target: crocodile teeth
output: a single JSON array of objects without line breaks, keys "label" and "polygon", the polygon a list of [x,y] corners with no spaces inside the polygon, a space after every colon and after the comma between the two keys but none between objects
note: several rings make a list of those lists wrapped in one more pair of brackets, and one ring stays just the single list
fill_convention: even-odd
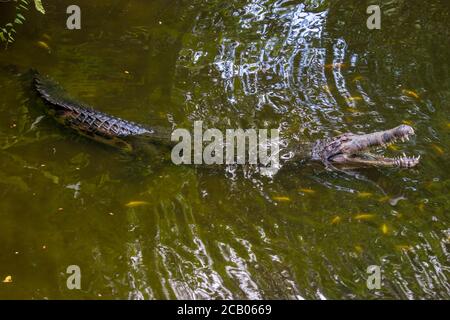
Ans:
[{"label": "crocodile teeth", "polygon": [[420,155],[416,157],[415,156],[411,157],[408,157],[403,153],[402,157],[396,157],[394,162],[396,166],[403,168],[410,168],[416,166],[419,162],[421,156]]}]

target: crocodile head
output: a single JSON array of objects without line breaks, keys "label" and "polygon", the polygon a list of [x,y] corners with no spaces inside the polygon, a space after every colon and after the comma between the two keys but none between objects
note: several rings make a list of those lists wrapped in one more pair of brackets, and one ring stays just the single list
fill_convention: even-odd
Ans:
[{"label": "crocodile head", "polygon": [[420,156],[414,157],[409,157],[404,154],[402,156],[390,158],[370,153],[370,149],[380,147],[385,147],[399,140],[404,141],[414,134],[413,128],[407,125],[401,125],[392,129],[373,133],[357,135],[359,134],[346,133],[332,138],[328,138],[316,141],[313,146],[312,155],[313,159],[322,161],[325,165],[362,166],[374,166],[387,167],[410,168],[416,166],[419,162]]}]

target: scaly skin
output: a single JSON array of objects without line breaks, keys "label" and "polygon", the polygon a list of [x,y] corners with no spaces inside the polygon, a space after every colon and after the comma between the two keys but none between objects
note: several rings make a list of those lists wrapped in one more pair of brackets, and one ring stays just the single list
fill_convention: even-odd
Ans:
[{"label": "scaly skin", "polygon": [[392,129],[373,133],[358,135],[350,133],[346,133],[336,137],[316,141],[312,149],[312,159],[319,160],[328,165],[363,166],[395,167],[406,168],[410,168],[416,166],[419,162],[421,156],[413,157],[407,157],[404,153],[402,157],[390,158],[371,154],[367,150],[377,147],[385,147],[390,144],[394,143],[398,140],[409,140],[409,137],[415,134],[413,128],[407,125],[401,125]]},{"label": "scaly skin", "polygon": [[[134,151],[137,147],[141,147],[146,144],[155,143],[169,146],[173,144],[170,139],[170,130],[159,128],[150,128],[112,116],[106,114],[74,101],[57,85],[47,77],[41,76],[37,72],[34,76],[34,83],[37,91],[50,108],[50,113],[62,124],[75,130],[82,135],[100,142],[118,147],[128,151]],[[420,157],[407,157],[403,153],[403,157],[390,158],[371,154],[367,150],[376,147],[384,147],[399,140],[408,140],[410,136],[415,135],[412,127],[405,125],[401,125],[392,129],[373,133],[359,135],[351,133],[347,133],[331,138],[320,139],[313,143],[305,144],[301,148],[297,148],[296,154],[312,160],[321,161],[325,166],[362,167],[389,167],[410,168],[416,166],[419,162]]]},{"label": "scaly skin", "polygon": [[74,101],[55,83],[47,77],[42,76],[37,73],[34,76],[34,84],[37,91],[50,108],[49,113],[60,123],[76,131],[82,135],[97,141],[117,147],[130,152],[134,150],[135,137],[139,137],[144,141],[161,144],[170,144],[170,135],[167,129],[159,128],[149,128],[133,122],[124,120],[95,110],[90,107]]}]

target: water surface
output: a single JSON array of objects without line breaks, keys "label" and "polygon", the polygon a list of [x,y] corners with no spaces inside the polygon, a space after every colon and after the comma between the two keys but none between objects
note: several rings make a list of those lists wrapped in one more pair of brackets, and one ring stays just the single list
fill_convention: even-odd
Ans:
[{"label": "water surface", "polygon": [[[11,276],[12,283],[0,283],[0,298],[53,299],[85,298],[158,299],[264,299],[395,299],[450,298],[449,271],[450,246],[448,150],[450,143],[450,88],[449,1],[381,1],[382,30],[366,29],[366,7],[374,1],[267,1],[165,1],[77,1],[82,10],[82,29],[76,32],[65,29],[66,9],[71,1],[48,2],[46,16],[30,14],[23,28],[18,30],[17,41],[0,55],[0,279]],[[404,123],[414,126],[417,137],[386,152],[392,155],[401,152],[423,156],[420,166],[411,170],[387,169],[362,169],[345,173],[325,170],[320,164],[302,162],[286,165],[273,177],[266,177],[248,168],[176,166],[163,161],[134,161],[111,149],[65,131],[43,115],[41,105],[19,74],[31,67],[58,80],[73,96],[111,114],[149,125],[190,127],[195,120],[203,120],[207,128],[278,128],[289,141],[310,141],[348,131],[359,133],[386,129]],[[369,290],[366,285],[368,265],[378,265],[383,269],[384,284],[380,290]],[[82,274],[82,290],[66,289],[66,267],[78,264]],[[132,201],[146,201],[145,205],[130,208],[125,205]],[[6,5],[0,3],[0,18],[7,18]]]}]

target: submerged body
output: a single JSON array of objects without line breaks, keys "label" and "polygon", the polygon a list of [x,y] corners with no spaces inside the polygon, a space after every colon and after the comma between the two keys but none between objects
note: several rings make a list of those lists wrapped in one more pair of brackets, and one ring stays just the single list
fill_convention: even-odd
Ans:
[{"label": "submerged body", "polygon": [[[114,146],[126,151],[131,152],[144,148],[152,144],[159,144],[172,147],[171,130],[164,128],[155,127],[151,128],[97,111],[90,107],[77,102],[71,98],[54,82],[49,78],[35,73],[34,78],[34,86],[41,97],[49,107],[50,114],[60,123],[76,131],[82,135],[108,145]],[[377,147],[384,147],[399,140],[408,140],[410,136],[415,135],[412,127],[405,125],[401,125],[392,129],[383,131],[360,135],[351,133],[345,133],[336,137],[321,139],[311,143],[306,142],[293,147],[289,150],[293,155],[291,159],[308,159],[322,162],[325,166],[375,166],[409,168],[416,166],[419,162],[420,157],[409,157],[405,155],[401,157],[391,158],[370,154],[367,150]]]}]

